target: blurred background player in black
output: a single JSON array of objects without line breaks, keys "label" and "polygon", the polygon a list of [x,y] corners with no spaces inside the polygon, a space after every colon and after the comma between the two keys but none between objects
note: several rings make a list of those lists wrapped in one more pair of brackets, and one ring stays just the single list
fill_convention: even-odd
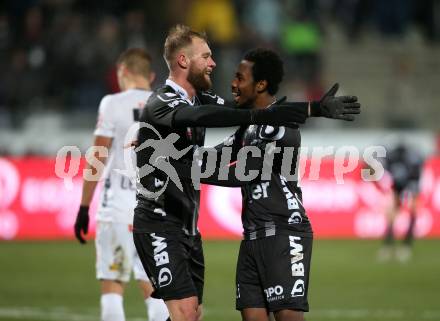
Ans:
[{"label": "blurred background player in black", "polygon": [[[389,174],[392,182],[392,198],[386,213],[387,225],[384,237],[384,243],[378,254],[378,259],[382,261],[389,260],[394,254],[397,260],[404,262],[411,258],[411,249],[414,239],[414,234],[417,212],[417,202],[419,190],[419,182],[423,161],[417,150],[408,146],[400,141],[395,147],[388,151],[387,155],[384,161],[384,167]],[[401,247],[395,248],[395,225],[396,219],[402,209],[407,209],[409,214],[408,227],[403,239]]]}]

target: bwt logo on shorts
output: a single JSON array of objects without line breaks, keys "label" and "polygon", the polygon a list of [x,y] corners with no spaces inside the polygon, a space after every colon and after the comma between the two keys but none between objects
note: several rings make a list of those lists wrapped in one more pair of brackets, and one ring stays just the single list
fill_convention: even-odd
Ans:
[{"label": "bwt logo on shorts", "polygon": [[[165,238],[161,237],[155,235],[155,233],[151,233],[150,235],[154,240],[152,244],[154,248],[154,259],[156,263],[156,268],[164,265],[169,264],[169,256],[167,251],[164,250],[168,247],[165,241]],[[162,267],[159,271],[157,282],[158,282],[158,287],[164,287],[168,285],[172,282],[172,275],[170,269],[167,267]]]},{"label": "bwt logo on shorts", "polygon": [[278,285],[275,285],[277,286],[266,288],[268,289],[264,289],[268,302],[276,301],[279,300],[284,299],[284,295],[283,294],[284,290],[282,286]]},{"label": "bwt logo on shorts", "polygon": [[[290,246],[291,263],[292,277],[304,277],[305,272],[304,268],[304,264],[301,262],[304,257],[302,244],[296,242],[301,242],[301,237],[293,236],[289,236]],[[305,283],[302,278],[298,278],[295,282],[291,292],[291,297],[299,297],[305,295]]]},{"label": "bwt logo on shorts", "polygon": [[297,279],[292,289],[291,294],[292,297],[300,297],[304,296],[305,292],[305,284],[304,280],[301,279]]}]

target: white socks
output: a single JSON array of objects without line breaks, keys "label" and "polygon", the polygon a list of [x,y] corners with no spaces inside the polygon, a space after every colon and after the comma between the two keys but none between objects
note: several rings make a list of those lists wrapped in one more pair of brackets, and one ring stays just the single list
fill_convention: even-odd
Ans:
[{"label": "white socks", "polygon": [[[125,317],[123,305],[123,298],[121,295],[114,293],[110,293],[101,295],[101,321],[125,321]],[[148,318],[149,321],[166,321],[169,315],[166,305],[163,300],[149,297],[151,298],[146,299],[145,302],[147,308]]]},{"label": "white socks", "polygon": [[109,293],[101,295],[101,321],[125,321],[125,318],[123,304],[123,298],[121,295],[114,293]]},{"label": "white socks", "polygon": [[148,316],[148,320],[151,321],[166,321],[169,316],[168,310],[166,305],[162,299],[158,299],[152,298],[151,297],[147,299],[146,298],[145,303],[147,308]]}]

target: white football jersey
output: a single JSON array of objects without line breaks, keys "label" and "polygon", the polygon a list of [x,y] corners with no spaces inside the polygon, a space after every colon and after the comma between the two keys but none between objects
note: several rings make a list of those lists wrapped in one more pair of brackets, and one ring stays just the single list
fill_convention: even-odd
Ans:
[{"label": "white football jersey", "polygon": [[[133,148],[124,148],[124,146],[135,138],[138,132],[132,129],[136,127],[141,111],[152,92],[139,89],[132,89],[119,93],[105,96],[101,101],[99,108],[97,125],[94,134],[96,136],[113,137],[111,149],[109,151],[106,167],[103,176],[103,184],[100,197],[100,201],[96,217],[98,221],[116,222],[132,224],[133,220],[133,213],[136,203],[135,172],[130,170],[135,168],[132,166],[127,166],[125,162],[130,160],[132,164],[136,164],[135,156]],[[121,171],[125,171],[128,176],[123,174]]]}]

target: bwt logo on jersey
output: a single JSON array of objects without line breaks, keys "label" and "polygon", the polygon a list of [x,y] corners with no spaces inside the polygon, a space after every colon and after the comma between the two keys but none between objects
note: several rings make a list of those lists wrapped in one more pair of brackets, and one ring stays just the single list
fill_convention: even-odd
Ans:
[{"label": "bwt logo on jersey", "polygon": [[[165,241],[165,238],[161,237],[155,235],[155,233],[151,233],[150,235],[154,240],[152,244],[154,248],[154,259],[156,263],[156,268],[164,265],[169,264],[169,256],[167,251],[164,250],[168,247]],[[159,271],[157,283],[158,283],[158,287],[164,287],[168,285],[172,282],[172,275],[170,269],[167,267],[162,267]]]},{"label": "bwt logo on jersey", "polygon": [[268,289],[264,289],[268,302],[271,302],[279,300],[284,299],[284,294],[283,296],[284,291],[283,287],[279,285],[275,285],[277,286],[266,288]]},{"label": "bwt logo on jersey", "polygon": [[288,224],[298,224],[302,223],[302,216],[300,212],[298,211],[300,207],[299,206],[300,202],[297,197],[296,192],[294,195],[286,184],[287,181],[286,178],[281,175],[280,175],[282,186],[283,184],[283,191],[286,197],[288,210],[293,210],[288,220]]},{"label": "bwt logo on jersey", "polygon": [[[291,265],[292,277],[304,277],[305,272],[304,268],[304,264],[301,262],[304,257],[302,244],[298,243],[301,241],[301,237],[295,236],[289,236],[290,245]],[[305,296],[305,283],[302,278],[298,278],[295,282],[291,292],[291,296],[294,297]]]}]

